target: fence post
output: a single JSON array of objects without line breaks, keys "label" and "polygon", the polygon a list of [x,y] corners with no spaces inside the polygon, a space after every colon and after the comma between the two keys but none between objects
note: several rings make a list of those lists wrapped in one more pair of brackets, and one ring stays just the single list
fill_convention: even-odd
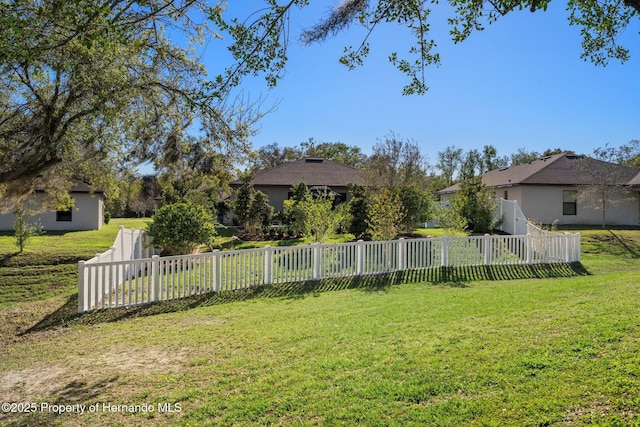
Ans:
[{"label": "fence post", "polygon": [[79,261],[78,264],[78,313],[83,313],[87,304],[87,295],[85,286],[86,286],[84,271],[84,267],[85,261]]},{"label": "fence post", "polygon": [[581,234],[577,232],[574,238],[574,256],[572,262],[580,262],[581,258]]},{"label": "fence post", "polygon": [[264,278],[263,280],[265,285],[271,285],[273,282],[273,253],[274,249],[270,246],[266,246],[264,249],[264,258],[263,256],[264,264],[264,269],[263,267],[264,274]]},{"label": "fence post", "polygon": [[312,246],[312,252],[313,274],[313,280],[321,280],[321,248],[320,244],[316,242]]},{"label": "fence post", "polygon": [[356,274],[359,276],[363,275],[364,271],[364,241],[362,240],[358,240],[356,247]]},{"label": "fence post", "polygon": [[534,254],[533,245],[533,240],[532,235],[531,233],[527,233],[525,237],[525,250],[526,264],[528,264],[529,265],[533,263],[533,252]]},{"label": "fence post", "polygon": [[442,236],[440,240],[441,240],[441,266],[444,267],[448,266],[448,240],[446,236]]},{"label": "fence post", "polygon": [[120,225],[118,234],[120,237],[120,253],[123,254],[124,252],[124,248],[125,244],[124,239],[124,231],[125,227],[122,225]]},{"label": "fence post", "polygon": [[159,278],[160,272],[160,258],[157,254],[152,257],[152,284],[153,292],[152,301],[158,301],[159,295],[160,282]]},{"label": "fence post", "polygon": [[406,266],[406,240],[403,238],[399,238],[397,242],[398,247],[397,254],[398,259],[397,260],[397,270],[401,271],[405,270]]},{"label": "fence post", "polygon": [[216,249],[213,252],[212,268],[215,269],[212,276],[214,281],[214,292],[218,294],[221,290],[222,280],[222,259],[220,251]]},{"label": "fence post", "polygon": [[492,240],[490,235],[486,233],[483,237],[483,265],[487,266],[491,264],[491,248]]},{"label": "fence post", "polygon": [[571,262],[570,259],[571,259],[570,252],[570,242],[569,238],[570,236],[568,232],[565,232],[563,242],[565,247],[564,248],[564,262]]}]

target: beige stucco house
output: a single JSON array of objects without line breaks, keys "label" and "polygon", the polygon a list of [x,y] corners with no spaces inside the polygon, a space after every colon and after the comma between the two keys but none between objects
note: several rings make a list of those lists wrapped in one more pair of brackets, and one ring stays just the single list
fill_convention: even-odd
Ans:
[{"label": "beige stucco house", "polygon": [[[257,172],[251,182],[254,188],[267,194],[270,204],[276,212],[282,211],[284,201],[290,198],[292,194],[291,187],[303,181],[309,188],[318,187],[325,187],[338,194],[342,202],[348,201],[351,197],[348,190],[348,184],[362,185],[362,179],[357,169],[327,159],[312,157],[306,157],[296,161],[284,163],[278,166]],[[238,189],[243,182],[235,181],[230,184],[233,189]]]},{"label": "beige stucco house", "polygon": [[[481,176],[483,183],[495,191],[495,197],[517,201],[528,220],[549,224],[555,221],[559,224],[590,225],[600,225],[602,221],[602,209],[594,207],[594,201],[590,200],[585,191],[592,184],[610,183],[610,202],[606,208],[606,225],[640,226],[640,169],[617,165],[568,152],[545,157],[527,164],[491,171]],[[448,201],[459,188],[457,184],[439,191],[440,198],[444,202]]]},{"label": "beige stucco house", "polygon": [[[50,231],[74,231],[100,229],[103,226],[105,194],[101,191],[92,191],[88,185],[80,183],[73,186],[70,191],[70,195],[74,202],[74,207],[66,211],[47,210],[36,214],[29,220],[32,222],[39,220],[45,230]],[[35,210],[40,210],[46,195],[43,192],[36,190],[30,199],[28,207]],[[14,215],[10,213],[4,215],[0,215],[0,230],[13,230]]]}]

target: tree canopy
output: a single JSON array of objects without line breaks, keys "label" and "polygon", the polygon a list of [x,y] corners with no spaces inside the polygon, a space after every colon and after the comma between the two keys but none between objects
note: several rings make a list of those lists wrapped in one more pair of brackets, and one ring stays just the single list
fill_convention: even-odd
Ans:
[{"label": "tree canopy", "polygon": [[[109,171],[123,164],[143,162],[172,163],[181,157],[186,133],[194,118],[200,118],[205,135],[198,145],[218,148],[228,145],[241,146],[251,132],[249,124],[253,122],[252,110],[230,102],[224,87],[205,81],[206,71],[190,48],[196,42],[216,35],[206,21],[196,21],[193,17],[217,13],[204,0],[170,0],[93,2],[82,0],[59,2],[18,0],[0,2],[0,74],[4,80],[0,90],[0,192],[4,201],[30,193],[36,187],[53,190],[67,187],[72,180],[81,180],[100,186]],[[183,37],[185,42],[175,42],[172,38]]]},{"label": "tree canopy", "polygon": [[[426,68],[440,64],[440,56],[437,51],[437,41],[431,37],[432,11],[436,8],[452,9],[447,20],[453,41],[457,43],[463,42],[475,31],[481,31],[505,15],[521,11],[542,12],[547,10],[550,0],[450,0],[444,4],[431,0],[343,0],[330,9],[327,14],[314,25],[302,29],[298,39],[305,44],[321,43],[354,25],[364,28],[364,34],[360,45],[346,47],[339,61],[349,68],[361,66],[372,48],[369,42],[371,34],[379,27],[385,24],[394,24],[409,30],[413,37],[413,42],[408,46],[399,46],[389,53],[388,59],[401,72],[407,75],[408,81],[403,90],[403,94],[424,94],[428,88],[426,81]],[[276,0],[266,0],[267,7],[246,20],[233,19],[228,21],[223,20],[223,12],[220,8],[215,18],[221,31],[229,33],[234,41],[231,50],[237,63],[228,69],[219,81],[230,82],[237,81],[243,75],[265,72],[268,83],[273,86],[281,76],[287,59],[287,47],[290,37],[290,16],[297,9],[302,9],[310,4],[310,0],[288,0],[281,3]],[[618,44],[619,37],[640,11],[640,0],[568,0],[567,7],[569,13],[568,24],[581,27],[582,45],[581,57],[599,65],[606,65],[610,59],[625,61],[629,58],[629,50]]]}]

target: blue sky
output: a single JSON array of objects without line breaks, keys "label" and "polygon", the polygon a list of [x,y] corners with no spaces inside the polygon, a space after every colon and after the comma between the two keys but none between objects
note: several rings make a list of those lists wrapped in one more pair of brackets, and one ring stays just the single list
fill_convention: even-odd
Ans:
[{"label": "blue sky", "polygon": [[[438,44],[437,51],[441,56],[441,66],[427,69],[428,92],[421,96],[402,96],[402,88],[409,80],[386,60],[394,49],[402,53],[409,49],[411,41],[408,32],[394,24],[382,26],[371,37],[371,53],[364,66],[351,71],[337,62],[344,47],[359,44],[363,31],[357,26],[323,44],[304,47],[297,39],[299,29],[317,21],[333,2],[313,2],[313,7],[294,11],[291,17],[291,40],[286,76],[270,91],[262,78],[247,78],[240,88],[252,97],[265,96],[267,106],[277,103],[277,109],[262,119],[259,132],[252,140],[255,148],[276,142],[283,146],[293,146],[312,137],[318,142],[342,142],[360,147],[365,154],[370,154],[373,144],[390,132],[417,142],[432,165],[437,159],[437,152],[451,145],[468,150],[490,144],[496,147],[499,155],[508,155],[523,147],[528,151],[543,151],[548,148],[560,148],[590,154],[594,148],[608,144],[618,146],[640,137],[640,58],[638,22],[623,35],[622,44],[631,49],[631,59],[623,64],[612,60],[607,67],[598,67],[581,59],[580,28],[569,26],[563,3],[551,3],[547,12],[531,13],[527,11],[512,13],[457,46],[450,41],[446,19],[450,14],[443,3],[434,6],[432,17],[432,36]],[[214,41],[208,46],[203,59],[211,75],[218,74],[229,59],[222,49],[224,42]],[[230,2],[229,13],[242,17],[248,16],[261,2],[253,1]]]}]

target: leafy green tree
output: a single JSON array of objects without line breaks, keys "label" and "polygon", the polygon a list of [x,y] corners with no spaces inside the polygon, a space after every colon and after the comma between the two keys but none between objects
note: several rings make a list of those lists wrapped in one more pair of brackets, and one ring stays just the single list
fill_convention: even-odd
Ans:
[{"label": "leafy green tree", "polygon": [[212,239],[217,235],[214,222],[210,214],[202,206],[183,203],[162,206],[152,218],[152,222],[147,225],[147,233],[152,237],[154,246],[161,247],[166,254],[186,254],[191,253],[202,244],[210,244]]},{"label": "leafy green tree", "polygon": [[244,229],[249,233],[256,233],[263,230],[268,227],[273,217],[273,207],[269,204],[268,197],[263,191],[254,191],[252,195],[248,211],[248,219]]},{"label": "leafy green tree", "polygon": [[364,187],[358,186],[353,184],[349,186],[349,190],[352,195],[352,197],[348,204],[351,217],[349,232],[359,239],[370,238],[368,222],[368,213],[370,201],[367,196],[367,193]]},{"label": "leafy green tree", "polygon": [[336,233],[338,229],[348,221],[348,206],[345,204],[340,204],[334,208],[334,197],[325,192],[324,194],[308,195],[293,208],[301,213],[297,216],[302,222],[303,235],[313,238],[315,242],[325,242],[329,236]]},{"label": "leafy green tree", "polygon": [[433,206],[430,195],[425,191],[412,187],[404,187],[395,192],[399,197],[402,207],[402,209],[405,214],[401,222],[401,226],[404,232],[410,233],[421,223],[427,222],[432,216],[432,212]]},{"label": "leafy green tree", "polygon": [[454,182],[454,178],[460,166],[462,159],[463,150],[454,146],[447,146],[444,151],[438,152],[438,161],[436,166],[441,172],[444,181],[442,189],[451,186]]},{"label": "leafy green tree", "polygon": [[404,220],[405,214],[400,197],[387,188],[384,188],[370,194],[370,206],[368,210],[368,218],[367,223],[369,228],[369,232],[373,240],[393,240],[402,230],[402,221]]},{"label": "leafy green tree", "polygon": [[518,148],[516,153],[511,154],[510,161],[510,165],[513,166],[517,165],[526,164],[536,160],[542,157],[539,152],[533,151],[529,152],[524,148]]},{"label": "leafy green tree", "polygon": [[380,188],[384,187],[389,189],[405,187],[425,188],[427,178],[425,158],[420,151],[418,144],[414,141],[401,139],[398,135],[391,132],[373,146],[373,152],[361,169],[367,186]]},{"label": "leafy green tree", "polygon": [[316,144],[313,138],[310,138],[309,141],[301,143],[301,146],[306,156],[318,157],[328,159],[347,166],[356,167],[361,166],[367,157],[361,152],[361,148],[356,146],[350,146],[341,142],[324,142]]},{"label": "leafy green tree", "polygon": [[451,205],[456,212],[467,221],[467,228],[471,229],[474,233],[487,233],[493,230],[498,222],[494,216],[496,205],[493,193],[482,181],[481,176],[473,176],[459,183],[460,187],[451,200]]},{"label": "leafy green tree", "polygon": [[253,168],[257,170],[272,168],[285,163],[297,160],[303,157],[303,153],[301,149],[293,147],[280,147],[278,143],[276,142],[261,147],[257,150],[256,157]]},{"label": "leafy green tree", "polygon": [[20,253],[22,253],[29,240],[34,236],[41,235],[45,233],[44,229],[39,220],[34,223],[29,223],[29,218],[33,216],[35,212],[20,205],[15,208],[13,212],[15,219],[13,224],[15,243],[18,248]]},{"label": "leafy green tree", "polygon": [[252,198],[255,191],[251,183],[251,176],[245,176],[241,179],[242,183],[237,192],[234,204],[234,212],[237,217],[240,224],[244,227],[250,219],[250,210]]},{"label": "leafy green tree", "polygon": [[[221,6],[210,7],[205,0],[167,1],[163,0],[94,2],[83,0],[57,2],[25,1],[0,2],[0,73],[3,83],[0,87],[0,197],[8,207],[30,192],[35,185],[52,193],[67,191],[74,180],[80,180],[113,194],[106,186],[110,170],[121,165],[148,161],[167,164],[176,159],[182,151],[194,118],[198,116],[206,137],[202,142],[226,155],[243,152],[254,120],[261,115],[249,105],[235,105],[228,95],[228,88],[205,80],[205,69],[191,47],[215,35],[207,19],[193,19],[194,15],[216,13]],[[174,43],[168,35],[181,40]]]},{"label": "leafy green tree", "polygon": [[451,206],[440,206],[436,211],[435,217],[438,221],[439,226],[445,230],[445,234],[452,236],[464,231],[468,225],[467,220],[460,214],[459,210],[450,205]]}]

